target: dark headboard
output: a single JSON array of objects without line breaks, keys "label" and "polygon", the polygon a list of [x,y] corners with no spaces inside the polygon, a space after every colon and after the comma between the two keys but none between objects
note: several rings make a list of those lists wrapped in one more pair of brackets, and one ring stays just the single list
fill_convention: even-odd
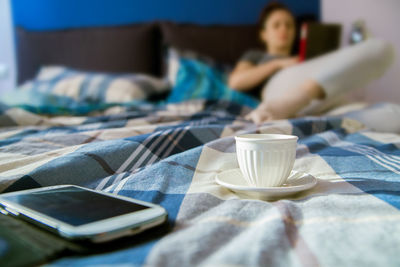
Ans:
[{"label": "dark headboard", "polygon": [[[159,76],[163,75],[165,48],[169,46],[184,50],[190,50],[212,58],[219,62],[233,65],[246,50],[261,47],[258,38],[258,29],[256,25],[210,25],[178,24],[170,22],[152,22],[127,26],[101,27],[52,31],[28,31],[22,28],[17,28],[18,84],[34,77],[41,66],[48,65],[60,65],[85,70],[109,72],[125,72],[144,73]],[[298,25],[305,20],[315,20],[314,16],[303,16],[298,18]]]},{"label": "dark headboard", "polygon": [[151,73],[156,75],[160,74],[159,64],[160,56],[157,52],[161,51],[159,45],[159,34],[155,23],[126,26],[98,28],[75,29],[56,31],[27,31],[21,28],[17,28],[17,49],[18,71],[18,84],[34,76],[41,66],[56,64],[86,70],[114,72],[136,72]]},{"label": "dark headboard", "polygon": [[204,26],[189,24],[178,24],[167,22],[156,22],[152,23],[114,27],[102,27],[53,31],[28,31],[21,28],[17,28],[18,82],[21,83],[34,77],[41,66],[56,64],[86,70],[110,72],[138,72],[161,76],[163,68],[165,47],[170,46],[185,50],[191,50],[224,63],[233,64],[247,49],[259,46],[257,27],[253,25],[237,26]]}]

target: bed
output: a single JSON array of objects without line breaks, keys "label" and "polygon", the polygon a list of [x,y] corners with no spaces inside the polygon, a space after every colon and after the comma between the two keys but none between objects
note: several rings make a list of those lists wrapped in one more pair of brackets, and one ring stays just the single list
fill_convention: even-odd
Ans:
[{"label": "bed", "polygon": [[[92,252],[88,254],[60,253],[41,259],[40,263],[46,262],[52,265],[207,266],[399,266],[400,237],[400,128],[396,120],[383,124],[381,118],[398,117],[400,107],[396,104],[383,103],[378,105],[348,106],[320,116],[274,121],[258,125],[244,119],[252,106],[227,99],[200,98],[177,102],[132,102],[116,105],[72,105],[69,110],[63,102],[51,101],[46,98],[32,105],[1,103],[0,110],[0,190],[4,192],[61,184],[72,184],[161,204],[169,214],[166,226],[115,243],[113,247]],[[20,82],[32,79],[41,62],[47,65],[60,64],[75,68],[107,72],[144,72],[161,77],[164,65],[162,52],[166,44],[183,49],[191,49],[223,62],[233,63],[245,49],[256,44],[256,39],[242,38],[247,42],[239,42],[237,37],[246,34],[254,36],[255,27],[176,25],[168,22],[122,27],[35,33],[18,29],[19,49]],[[283,198],[265,199],[235,193],[217,184],[214,177],[222,171],[237,167],[234,136],[241,133],[269,133],[292,134],[299,137],[294,170],[312,174],[319,181],[312,189]],[[104,51],[114,37],[117,48],[131,51],[130,45],[137,45],[134,50],[124,58],[110,55],[110,59],[99,62],[94,54]],[[207,39],[209,44],[215,42],[223,32],[230,42],[230,49],[213,45],[200,45],[196,38]],[[86,39],[97,38],[98,47],[92,48],[89,42],[74,47],[75,40],[81,36],[92,36]],[[128,59],[138,55],[148,58],[139,63]],[[52,48],[66,46],[63,55]],[[358,118],[379,118],[365,122]],[[7,248],[0,247],[3,254]],[[120,35],[131,39],[120,39]]]}]

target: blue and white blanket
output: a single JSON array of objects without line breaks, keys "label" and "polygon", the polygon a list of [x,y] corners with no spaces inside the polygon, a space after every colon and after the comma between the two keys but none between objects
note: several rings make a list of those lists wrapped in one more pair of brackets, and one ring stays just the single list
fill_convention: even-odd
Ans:
[{"label": "blue and white blanket", "polygon": [[[51,264],[74,266],[84,265],[165,266],[400,266],[400,135],[396,133],[384,133],[369,129],[358,121],[342,116],[311,117],[277,121],[256,125],[242,118],[250,109],[227,102],[197,100],[163,106],[113,107],[89,116],[63,116],[49,117],[32,113],[23,109],[0,106],[0,192],[62,184],[74,184],[160,204],[168,211],[170,231],[152,238],[145,238],[149,233],[131,237],[135,242],[120,249],[104,253],[84,256],[73,256],[56,260]],[[313,189],[286,198],[269,201],[239,195],[215,183],[216,174],[237,166],[234,135],[245,132],[294,134],[299,137],[295,170],[312,174],[319,180]]]}]

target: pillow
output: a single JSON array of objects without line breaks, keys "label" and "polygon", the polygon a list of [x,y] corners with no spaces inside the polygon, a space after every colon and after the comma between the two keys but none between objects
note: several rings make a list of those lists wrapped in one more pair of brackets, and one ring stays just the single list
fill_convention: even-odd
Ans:
[{"label": "pillow", "polygon": [[58,66],[48,66],[42,68],[34,80],[21,86],[22,89],[28,89],[44,93],[48,93],[60,96],[65,96],[81,102],[119,103],[128,102],[135,100],[145,100],[153,95],[162,93],[169,89],[168,83],[161,79],[144,74],[118,74],[91,72],[85,72]]},{"label": "pillow", "polygon": [[176,83],[167,99],[167,103],[173,103],[195,99],[220,100],[227,100],[255,108],[259,104],[258,100],[244,93],[232,90],[226,85],[227,75],[219,70],[206,64],[206,63],[196,60],[182,58],[179,61],[179,69],[176,78]]},{"label": "pillow", "polygon": [[227,74],[232,70],[231,66],[224,64],[220,64],[210,57],[202,55],[190,50],[181,50],[174,47],[167,47],[167,58],[166,63],[167,61],[166,72],[166,77],[171,87],[175,86],[176,82],[176,77],[179,69],[180,63],[180,59],[184,58],[185,59],[198,60],[203,62],[210,66],[215,68]]}]

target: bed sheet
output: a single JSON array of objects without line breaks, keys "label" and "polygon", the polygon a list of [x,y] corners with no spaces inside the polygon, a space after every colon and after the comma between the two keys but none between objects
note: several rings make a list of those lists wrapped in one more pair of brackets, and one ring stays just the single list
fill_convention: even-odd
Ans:
[{"label": "bed sheet", "polygon": [[[53,265],[78,265],[180,266],[400,266],[400,135],[392,132],[380,132],[344,114],[276,121],[256,125],[242,118],[250,109],[229,102],[198,100],[163,106],[114,107],[90,116],[43,116],[18,108],[0,106],[0,188],[2,192],[62,184],[73,184],[161,204],[169,213],[166,232],[152,232],[129,238],[131,242],[121,244],[121,248],[92,255],[65,257],[52,262]],[[318,180],[317,186],[309,190],[286,198],[267,201],[237,194],[215,183],[215,174],[237,167],[234,136],[240,133],[276,133],[297,135],[299,139],[294,170],[313,174]]]}]

